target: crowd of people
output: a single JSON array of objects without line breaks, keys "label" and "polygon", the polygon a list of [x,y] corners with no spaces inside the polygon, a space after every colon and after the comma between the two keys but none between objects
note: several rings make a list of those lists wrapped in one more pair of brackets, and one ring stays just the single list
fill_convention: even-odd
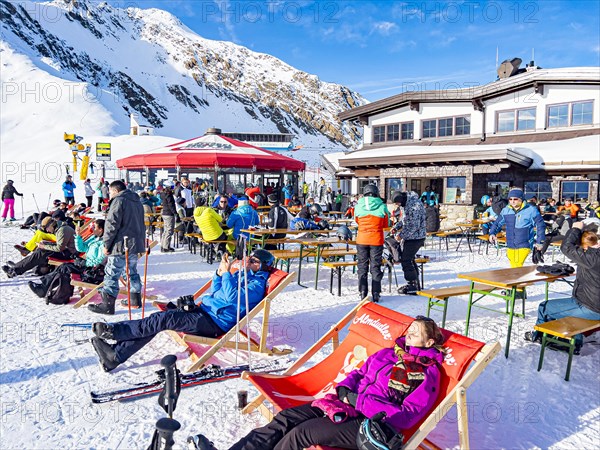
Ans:
[{"label": "crowd of people", "polygon": [[[17,277],[34,268],[41,279],[27,283],[35,295],[44,298],[61,277],[89,273],[100,274],[102,303],[89,305],[90,312],[114,315],[120,277],[128,279],[129,295],[121,304],[134,308],[141,307],[141,280],[137,270],[138,257],[146,251],[147,237],[156,218],[160,215],[163,229],[161,251],[174,252],[171,242],[174,233],[200,232],[205,241],[233,244],[236,239],[249,238],[243,230],[261,225],[257,207],[266,206],[265,226],[273,231],[269,239],[285,238],[287,229],[320,230],[330,227],[320,202],[314,199],[302,184],[300,196],[288,185],[265,194],[258,186],[249,186],[241,196],[222,192],[210,197],[210,185],[185,178],[146,188],[119,180],[109,183],[101,178],[95,190],[88,179],[84,183],[86,203],[75,205],[75,184],[69,176],[62,185],[65,201],[55,200],[51,210],[30,215],[21,226],[35,231],[31,240],[14,246],[24,258],[17,262],[9,262],[1,268],[10,277]],[[356,436],[362,421],[368,418],[400,434],[432,409],[440,383],[439,367],[443,359],[443,335],[431,319],[418,317],[403,337],[397,337],[395,347],[377,352],[338,385],[335,394],[279,413],[270,423],[249,433],[230,448],[305,448],[315,444],[356,448]],[[506,236],[507,256],[511,267],[521,267],[531,251],[543,253],[549,241],[560,236],[564,255],[578,266],[572,297],[540,303],[537,324],[568,316],[600,320],[600,245],[598,239],[599,210],[597,202],[581,208],[567,197],[558,207],[554,200],[525,199],[523,190],[514,186],[503,203],[486,194],[474,211],[474,218],[488,218],[483,229],[493,244],[502,230]],[[92,343],[104,369],[110,372],[130,358],[163,329],[215,338],[227,332],[264,297],[275,258],[271,252],[276,246],[268,241],[264,248],[250,252],[244,266],[234,267],[233,246],[223,246],[219,265],[212,278],[212,290],[197,303],[192,295],[180,297],[165,310],[139,320],[94,323]],[[423,192],[399,191],[391,193],[391,209],[381,196],[376,184],[366,184],[358,198],[352,198],[342,212],[342,194],[326,186],[323,191],[327,211],[336,211],[355,220],[359,295],[362,300],[371,292],[373,302],[381,301],[382,259],[387,248],[387,258],[401,265],[406,284],[399,289],[400,294],[415,295],[421,289],[416,258],[434,221],[439,228],[439,204],[437,195],[428,188]],[[14,218],[14,196],[21,195],[10,180],[3,189],[4,217]],[[85,226],[85,214],[91,211],[95,192],[99,198],[98,209],[106,215]],[[215,449],[207,437],[198,435],[197,448]],[[336,234],[348,242],[354,234],[345,226]],[[65,261],[57,269],[50,272],[50,257]],[[540,342],[539,332],[527,332],[525,338],[532,342]],[[575,353],[579,353],[584,337],[578,335]],[[590,218],[581,221],[582,208]]]}]

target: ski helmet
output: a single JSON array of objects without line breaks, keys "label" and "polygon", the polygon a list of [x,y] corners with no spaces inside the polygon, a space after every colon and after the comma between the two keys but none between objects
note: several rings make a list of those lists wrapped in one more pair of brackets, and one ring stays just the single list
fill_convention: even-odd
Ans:
[{"label": "ski helmet", "polygon": [[367,184],[363,189],[363,195],[366,196],[378,197],[379,195],[379,191],[376,185],[374,184]]},{"label": "ski helmet", "polygon": [[257,249],[252,252],[249,256],[257,259],[261,261],[261,268],[260,270],[264,271],[268,271],[273,265],[275,260],[274,256],[268,251],[264,249]]},{"label": "ski helmet", "polygon": [[353,236],[351,231],[346,225],[342,225],[337,229],[336,234],[340,240],[347,241],[351,241]]},{"label": "ski helmet", "polygon": [[480,199],[482,205],[485,206],[487,205],[488,200],[492,199],[491,198],[489,195],[485,195],[481,197],[481,201]]},{"label": "ski helmet", "polygon": [[405,207],[407,203],[407,200],[408,196],[407,192],[398,192],[394,195],[393,199],[393,202],[398,204],[403,207]]}]

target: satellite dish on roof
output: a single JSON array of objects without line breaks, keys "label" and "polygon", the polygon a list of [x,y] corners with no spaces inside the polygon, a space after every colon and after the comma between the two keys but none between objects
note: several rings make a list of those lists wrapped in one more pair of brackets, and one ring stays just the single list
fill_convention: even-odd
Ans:
[{"label": "satellite dish on roof", "polygon": [[497,70],[498,77],[501,79],[507,78],[516,74],[519,70],[519,68],[522,62],[521,58],[515,58],[503,61],[500,65]]}]

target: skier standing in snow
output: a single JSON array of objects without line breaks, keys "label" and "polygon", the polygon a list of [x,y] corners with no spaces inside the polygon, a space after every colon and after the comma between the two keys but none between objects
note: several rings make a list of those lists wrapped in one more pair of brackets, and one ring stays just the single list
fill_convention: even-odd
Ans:
[{"label": "skier standing in snow", "polygon": [[10,215],[9,221],[13,222],[17,219],[15,219],[14,205],[15,201],[14,195],[17,195],[23,197],[23,194],[17,191],[13,184],[13,180],[7,180],[7,184],[3,187],[2,194],[2,200],[4,204],[2,215],[2,222],[5,222],[7,220],[7,216]]},{"label": "skier standing in snow", "polygon": [[84,182],[85,197],[86,196],[87,203],[87,207],[91,207],[92,205],[93,197],[94,193],[94,189],[91,185],[91,182],[89,178]]},{"label": "skier standing in snow", "polygon": [[75,203],[74,194],[74,190],[76,187],[75,183],[72,181],[72,177],[68,174],[65,180],[65,181],[62,185],[63,192],[65,200],[66,203],[74,205]]},{"label": "skier standing in snow", "polygon": [[[238,294],[238,286],[241,286],[239,319],[245,318],[246,312],[246,275],[244,270],[232,270],[232,261],[225,253],[212,280],[212,293],[204,296],[200,305],[196,306],[192,295],[178,298],[181,309],[171,309],[153,314],[141,320],[122,321],[114,324],[99,322],[93,324],[92,329],[96,335],[91,340],[105,371],[111,371],[124,362],[148,343],[161,331],[170,330],[214,338],[220,336],[235,326],[237,314]],[[251,310],[264,298],[269,273],[274,261],[273,255],[265,249],[253,250],[246,261],[247,279],[248,306]],[[118,341],[114,345],[107,343],[106,339]]]},{"label": "skier standing in snow", "polygon": [[[119,279],[124,273],[126,266],[125,254],[127,245],[129,272],[126,276],[130,278],[131,291],[130,295],[132,308],[137,308],[141,306],[141,283],[137,268],[138,254],[145,253],[145,234],[144,211],[138,195],[132,191],[127,189],[122,181],[116,180],[109,185],[111,198],[105,223],[104,242],[104,253],[108,256],[105,271],[104,285],[101,291],[102,303],[89,305],[89,309],[93,312],[112,315],[115,313],[115,303],[119,290]],[[127,307],[127,299],[124,303]],[[124,241],[127,236],[127,242]]]}]

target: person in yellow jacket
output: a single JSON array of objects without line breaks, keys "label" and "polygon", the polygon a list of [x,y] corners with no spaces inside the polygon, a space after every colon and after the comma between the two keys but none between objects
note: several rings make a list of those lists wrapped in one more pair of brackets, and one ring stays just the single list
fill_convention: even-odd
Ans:
[{"label": "person in yellow jacket", "polygon": [[[212,208],[208,207],[201,214],[198,218],[194,217],[202,235],[203,240],[208,242],[213,241],[219,241],[232,240],[232,245],[227,245],[227,249],[231,254],[235,249],[235,245],[233,245],[232,234],[233,230],[229,229],[225,229],[225,225],[223,222],[223,217]],[[220,246],[219,250],[223,250],[222,246]]]},{"label": "person in yellow jacket", "polygon": [[369,184],[363,188],[363,197],[359,199],[355,209],[355,220],[359,226],[356,240],[359,287],[360,299],[365,298],[368,294],[368,274],[370,269],[372,279],[371,284],[373,302],[380,302],[381,282],[383,275],[381,268],[384,240],[384,228],[388,227],[390,214],[386,205],[380,197],[377,185]]}]

